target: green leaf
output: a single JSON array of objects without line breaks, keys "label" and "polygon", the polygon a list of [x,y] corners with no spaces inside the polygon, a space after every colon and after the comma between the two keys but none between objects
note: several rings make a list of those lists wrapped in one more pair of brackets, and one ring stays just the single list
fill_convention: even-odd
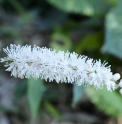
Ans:
[{"label": "green leaf", "polygon": [[62,117],[58,110],[49,102],[45,102],[44,104],[49,113],[54,117],[55,117],[60,120],[62,119]]},{"label": "green leaf", "polygon": [[86,93],[91,100],[98,108],[102,110],[108,114],[116,117],[121,116],[122,116],[122,96],[117,93],[113,91],[113,92],[108,91],[105,89],[103,89],[97,90],[91,87],[87,88],[86,89]]},{"label": "green leaf", "polygon": [[122,1],[119,0],[118,6],[115,6],[117,7],[113,9],[107,14],[106,18],[105,27],[106,25],[105,40],[105,44],[103,45],[102,50],[103,52],[107,52],[116,56],[120,58],[122,58],[122,15],[121,17],[122,13]]},{"label": "green leaf", "polygon": [[103,33],[99,32],[96,33],[88,35],[81,39],[81,40],[75,47],[75,52],[80,54],[80,52],[81,54],[83,50],[95,50],[100,49],[101,45],[102,47],[103,39]]},{"label": "green leaf", "polygon": [[71,12],[84,14],[89,16],[100,15],[104,15],[108,10],[110,6],[110,4],[108,4],[108,2],[104,0],[47,0],[47,1],[58,8],[68,12]]},{"label": "green leaf", "polygon": [[74,85],[73,88],[73,95],[72,106],[74,107],[81,99],[83,95],[84,91],[84,87],[82,86]]},{"label": "green leaf", "polygon": [[52,34],[51,44],[50,42],[50,47],[54,48],[53,49],[66,51],[71,49],[72,45],[72,43],[69,36],[65,34],[58,32],[54,32],[53,36]]},{"label": "green leaf", "polygon": [[43,94],[45,90],[45,88],[43,80],[39,79],[37,80],[33,80],[35,79],[32,78],[28,79],[28,93],[27,91],[28,100],[30,108],[31,114],[31,119],[34,120],[38,112],[39,106],[43,96]]},{"label": "green leaf", "polygon": [[27,92],[27,80],[25,78],[24,80],[20,80],[20,81],[17,86],[15,91],[15,95],[13,96],[15,96],[15,100],[21,100],[21,99]]}]

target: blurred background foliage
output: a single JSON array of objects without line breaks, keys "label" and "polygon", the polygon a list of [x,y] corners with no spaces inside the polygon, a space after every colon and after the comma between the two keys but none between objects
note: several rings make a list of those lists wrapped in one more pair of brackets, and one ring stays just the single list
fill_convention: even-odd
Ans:
[{"label": "blurred background foliage", "polygon": [[[113,72],[122,74],[122,60],[121,62],[122,54],[122,25],[122,0],[36,0],[38,1],[30,0],[0,0],[0,49],[7,46],[12,43],[24,45],[27,44],[50,47],[54,49],[73,52],[74,51],[81,55],[86,55],[92,58],[97,59],[106,60],[110,64]],[[80,124],[82,123],[87,124],[122,124],[122,97],[118,90],[111,92],[107,92],[105,89],[97,90],[91,87],[86,88],[82,86],[79,87],[75,85],[67,84],[58,84],[55,82],[50,83],[40,79],[36,80],[32,79],[33,78],[20,80],[9,76],[10,74],[4,72],[5,68],[1,64],[0,71],[0,124],[55,124],[63,123]],[[6,56],[1,50],[0,55],[1,57]]]}]

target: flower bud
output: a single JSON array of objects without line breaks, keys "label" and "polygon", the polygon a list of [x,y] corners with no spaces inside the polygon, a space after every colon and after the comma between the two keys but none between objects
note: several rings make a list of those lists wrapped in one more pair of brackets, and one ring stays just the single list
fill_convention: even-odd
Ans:
[{"label": "flower bud", "polygon": [[120,74],[118,73],[114,74],[113,77],[114,81],[116,81],[120,79]]}]

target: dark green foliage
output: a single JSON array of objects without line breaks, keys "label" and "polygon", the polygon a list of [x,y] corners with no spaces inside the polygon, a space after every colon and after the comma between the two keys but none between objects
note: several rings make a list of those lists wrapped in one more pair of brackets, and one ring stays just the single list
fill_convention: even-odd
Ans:
[{"label": "dark green foliage", "polygon": [[84,0],[86,1],[82,0],[69,0],[71,1],[67,0],[47,0],[48,2],[57,7],[58,7],[58,8],[71,13],[78,13],[90,16],[94,16],[95,15],[100,16],[105,14],[108,10],[110,6],[109,5],[107,2],[108,1],[100,0],[101,1],[95,0]]},{"label": "dark green foliage", "polygon": [[102,32],[97,32],[99,33],[96,33],[88,35],[81,39],[79,43],[77,45],[76,43],[75,51],[80,54],[85,50],[92,50],[90,51],[99,50],[101,48],[103,41],[103,36]]},{"label": "dark green foliage", "polygon": [[118,5],[112,9],[111,10],[106,16],[105,25],[106,26],[105,31],[105,43],[102,49],[103,52],[108,52],[120,58],[122,58],[122,39],[121,41],[122,37],[122,15],[121,17],[122,11],[122,1],[120,0],[118,1]]}]

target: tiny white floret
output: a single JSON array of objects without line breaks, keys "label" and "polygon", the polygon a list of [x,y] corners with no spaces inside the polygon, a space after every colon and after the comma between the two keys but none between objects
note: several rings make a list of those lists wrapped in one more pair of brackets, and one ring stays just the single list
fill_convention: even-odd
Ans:
[{"label": "tiny white floret", "polygon": [[120,74],[118,73],[114,74],[113,77],[114,81],[116,81],[120,79]]}]

